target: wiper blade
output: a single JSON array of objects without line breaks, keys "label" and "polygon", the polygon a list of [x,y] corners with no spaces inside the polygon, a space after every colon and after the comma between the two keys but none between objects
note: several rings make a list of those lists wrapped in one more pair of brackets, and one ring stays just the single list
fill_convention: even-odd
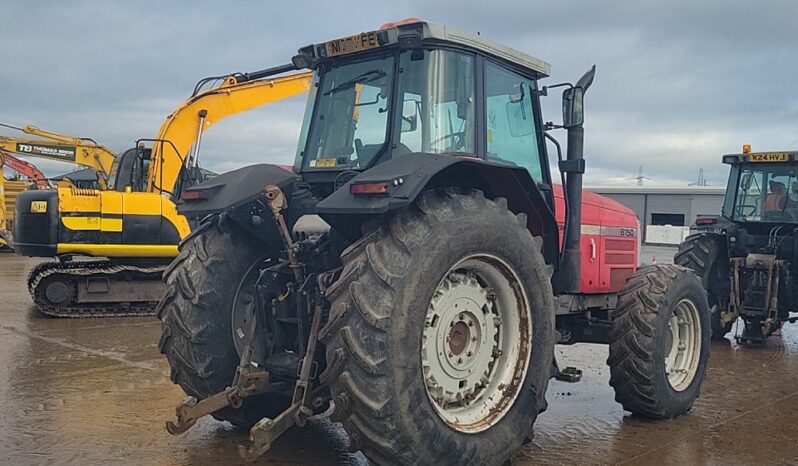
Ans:
[{"label": "wiper blade", "polygon": [[360,84],[373,81],[380,78],[385,77],[387,73],[383,70],[379,69],[374,69],[361,74],[331,89],[323,94],[323,95],[327,96],[339,91],[353,87],[356,84]]}]

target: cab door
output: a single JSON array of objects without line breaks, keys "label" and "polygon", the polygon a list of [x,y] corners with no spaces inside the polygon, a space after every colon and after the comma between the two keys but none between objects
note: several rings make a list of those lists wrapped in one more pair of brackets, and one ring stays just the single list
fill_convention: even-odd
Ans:
[{"label": "cab door", "polygon": [[484,68],[485,122],[485,143],[487,160],[526,168],[532,178],[539,187],[550,187],[547,173],[542,163],[545,153],[541,147],[540,125],[536,122],[535,94],[536,84],[534,80],[486,60]]},{"label": "cab door", "polygon": [[163,196],[159,193],[133,192],[123,193],[122,238],[122,243],[126,245],[156,245],[161,243]]}]

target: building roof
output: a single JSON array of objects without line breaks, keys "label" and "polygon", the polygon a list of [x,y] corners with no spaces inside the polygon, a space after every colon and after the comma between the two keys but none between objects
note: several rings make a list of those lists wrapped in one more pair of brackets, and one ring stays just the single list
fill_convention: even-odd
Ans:
[{"label": "building roof", "polygon": [[651,187],[645,186],[591,186],[585,187],[586,190],[601,194],[640,194],[675,195],[723,195],[726,189],[722,187],[688,186],[684,187],[680,186],[676,187]]},{"label": "building roof", "polygon": [[85,168],[76,171],[61,175],[51,178],[51,179],[55,181],[59,181],[63,179],[68,179],[74,182],[83,181],[98,181],[97,172],[94,168]]}]

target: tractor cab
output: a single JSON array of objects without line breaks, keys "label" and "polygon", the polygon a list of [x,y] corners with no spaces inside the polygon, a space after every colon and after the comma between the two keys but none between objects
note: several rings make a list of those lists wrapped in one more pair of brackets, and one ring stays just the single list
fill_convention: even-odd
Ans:
[{"label": "tractor cab", "polygon": [[316,71],[308,102],[294,167],[307,180],[342,184],[356,175],[390,159],[413,154],[461,156],[521,168],[550,196],[551,187],[539,101],[538,79],[549,74],[549,65],[541,60],[496,44],[477,36],[426,22],[412,22],[306,47],[293,59]]},{"label": "tractor cab", "polygon": [[675,257],[676,263],[693,269],[701,277],[705,287],[709,292],[710,303],[718,308],[713,315],[713,337],[722,338],[733,329],[733,324],[741,317],[744,325],[739,326],[735,336],[740,344],[761,344],[786,322],[796,321],[789,313],[798,311],[798,294],[792,284],[798,271],[798,152],[781,151],[771,152],[752,152],[747,144],[742,153],[723,155],[722,162],[731,166],[721,216],[700,216],[692,228],[694,233],[681,246]]},{"label": "tractor cab", "polygon": [[759,224],[774,223],[798,224],[798,152],[768,152],[766,153],[745,153],[737,155],[725,155],[722,162],[731,165],[731,169],[724,203],[723,216],[736,223],[755,223]]}]

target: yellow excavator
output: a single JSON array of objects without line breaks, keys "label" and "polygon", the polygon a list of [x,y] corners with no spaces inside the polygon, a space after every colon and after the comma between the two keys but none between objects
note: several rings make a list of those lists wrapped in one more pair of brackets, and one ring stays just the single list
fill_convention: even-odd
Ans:
[{"label": "yellow excavator", "polygon": [[89,138],[80,138],[43,130],[31,125],[21,127],[5,123],[0,123],[0,127],[16,130],[37,137],[36,139],[0,135],[0,150],[27,156],[76,164],[96,170],[98,177],[98,182],[101,189],[107,189],[109,178],[113,169],[116,158],[115,153],[106,147]]},{"label": "yellow excavator", "polygon": [[[102,189],[107,189],[109,177],[113,169],[116,157],[111,150],[90,138],[75,137],[44,130],[32,125],[18,126],[0,122],[0,127],[19,131],[35,138],[0,135],[0,152],[6,165],[17,171],[26,166],[38,172],[37,177],[32,179],[39,189],[47,187],[48,181],[34,166],[24,161],[13,158],[13,154],[76,164],[93,169],[97,174],[97,184]],[[0,223],[0,247],[10,249],[13,237],[14,209],[17,194],[26,188],[12,181],[4,180],[3,217]],[[32,173],[24,173],[30,177]],[[17,162],[15,167],[13,161]]]},{"label": "yellow excavator", "polygon": [[[110,178],[108,191],[61,187],[56,191],[33,191],[22,193],[17,203],[14,232],[16,253],[29,256],[58,258],[35,266],[28,278],[28,288],[36,304],[44,314],[61,317],[85,317],[151,315],[163,291],[161,276],[166,267],[177,254],[177,244],[191,232],[187,219],[176,212],[176,203],[185,188],[203,179],[198,163],[202,134],[213,124],[229,116],[307,92],[311,84],[311,72],[284,75],[295,68],[272,68],[256,72],[207,78],[199,82],[192,96],[166,118],[156,138],[137,140],[135,147],[120,155]],[[202,86],[214,82],[221,83],[203,91]],[[86,255],[94,260],[72,260]]]}]

